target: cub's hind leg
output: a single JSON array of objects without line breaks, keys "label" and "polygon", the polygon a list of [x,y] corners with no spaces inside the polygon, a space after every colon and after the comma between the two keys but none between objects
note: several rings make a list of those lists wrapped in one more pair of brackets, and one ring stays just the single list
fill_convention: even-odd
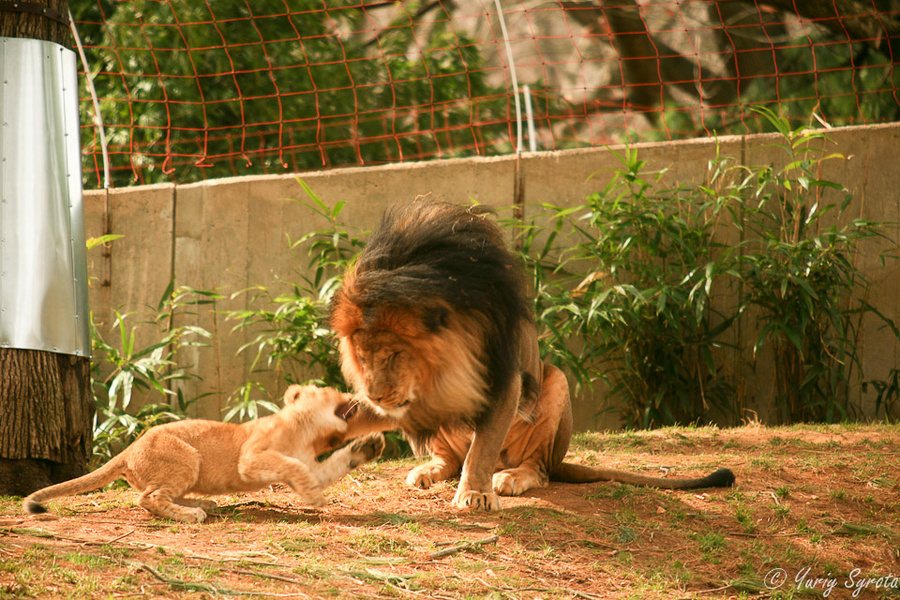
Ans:
[{"label": "cub's hind leg", "polygon": [[187,506],[182,504],[183,498],[177,497],[177,493],[170,486],[161,488],[147,489],[138,497],[138,504],[152,514],[168,519],[185,522],[203,522],[208,516],[201,506]]},{"label": "cub's hind leg", "polygon": [[149,440],[141,452],[129,461],[126,477],[133,486],[142,492],[137,501],[140,506],[152,514],[168,519],[185,522],[203,522],[207,516],[204,510],[198,506],[186,506],[183,496],[190,492],[197,482],[201,467],[201,457],[199,452],[190,445],[177,437],[166,435],[158,435]]},{"label": "cub's hind leg", "polygon": [[203,498],[187,498],[181,497],[179,498],[174,498],[173,502],[181,506],[188,507],[198,507],[206,511],[217,509],[218,505],[214,500]]}]

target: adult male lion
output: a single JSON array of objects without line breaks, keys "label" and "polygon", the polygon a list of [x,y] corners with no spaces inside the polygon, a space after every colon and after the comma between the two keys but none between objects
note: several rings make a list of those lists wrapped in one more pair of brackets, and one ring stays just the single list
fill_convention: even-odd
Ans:
[{"label": "adult male lion", "polygon": [[724,468],[702,479],[663,479],[563,463],[573,427],[568,385],[562,372],[539,358],[536,330],[523,271],[506,248],[499,229],[481,206],[462,207],[439,202],[418,201],[386,211],[379,230],[372,235],[364,251],[344,275],[343,285],[332,302],[331,323],[339,338],[343,373],[364,400],[349,437],[373,430],[402,429],[418,454],[427,449],[432,459],[410,471],[406,482],[423,488],[462,472],[453,504],[498,510],[498,495],[518,495],[533,487],[546,485],[550,478],[570,482],[610,480],[667,488],[689,488],[732,485],[735,476]]}]

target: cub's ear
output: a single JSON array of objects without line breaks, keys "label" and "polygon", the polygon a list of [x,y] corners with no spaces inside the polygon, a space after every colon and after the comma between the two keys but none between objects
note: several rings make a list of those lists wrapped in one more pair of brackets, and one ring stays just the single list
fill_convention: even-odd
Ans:
[{"label": "cub's ear", "polygon": [[306,390],[303,386],[296,384],[291,384],[284,393],[283,400],[284,407],[297,402],[303,396]]},{"label": "cub's ear", "polygon": [[449,310],[445,307],[440,306],[435,308],[427,309],[423,319],[423,323],[425,327],[429,332],[434,333],[447,326],[449,315]]}]

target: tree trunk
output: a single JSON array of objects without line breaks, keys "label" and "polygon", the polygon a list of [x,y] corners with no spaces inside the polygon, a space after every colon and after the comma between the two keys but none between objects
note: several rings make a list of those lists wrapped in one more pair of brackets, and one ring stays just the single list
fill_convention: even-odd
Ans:
[{"label": "tree trunk", "polygon": [[6,7],[0,8],[0,36],[7,37],[36,39],[54,42],[67,47],[71,47],[71,32],[66,22],[68,18],[68,5],[66,0],[35,0],[31,2],[19,2],[15,4],[17,9]]},{"label": "tree trunk", "polygon": [[41,487],[86,473],[92,448],[93,401],[90,391],[90,362],[88,358],[32,350],[0,349],[0,432],[0,494],[25,495]]},{"label": "tree trunk", "polygon": [[[90,391],[90,360],[86,358],[31,350],[0,348],[0,494],[24,495],[38,488],[83,474],[87,469],[92,447],[93,402]],[[6,3],[0,10],[0,36],[39,39],[70,47],[70,30],[66,24],[68,9],[66,0],[39,0],[31,2]]]}]

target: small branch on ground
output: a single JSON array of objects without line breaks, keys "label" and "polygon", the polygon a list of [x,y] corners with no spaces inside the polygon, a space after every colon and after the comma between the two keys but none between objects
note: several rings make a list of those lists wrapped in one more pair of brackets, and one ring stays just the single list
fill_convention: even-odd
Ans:
[{"label": "small branch on ground", "polygon": [[493,535],[486,538],[472,542],[465,542],[438,551],[431,554],[429,558],[433,560],[434,559],[445,557],[450,555],[484,545],[496,543],[499,539],[499,535]]}]

